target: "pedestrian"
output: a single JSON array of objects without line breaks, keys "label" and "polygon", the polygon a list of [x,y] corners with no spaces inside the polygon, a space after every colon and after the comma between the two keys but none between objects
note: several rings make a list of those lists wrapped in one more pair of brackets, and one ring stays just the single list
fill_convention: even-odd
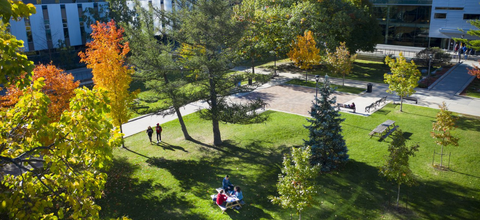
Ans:
[{"label": "pedestrian", "polygon": [[152,142],[153,129],[152,129],[150,125],[146,131],[147,134],[149,138],[150,142],[151,144]]},{"label": "pedestrian", "polygon": [[161,143],[161,136],[162,128],[159,124],[158,122],[157,124],[156,129],[157,141],[157,145],[160,141]]},{"label": "pedestrian", "polygon": [[465,58],[463,59],[467,60],[469,51],[470,50],[466,47],[464,47],[464,54]]},{"label": "pedestrian", "polygon": [[460,48],[457,50],[458,54],[458,62],[462,61],[461,60],[461,57],[463,49],[461,48]]},{"label": "pedestrian", "polygon": [[456,43],[454,48],[454,52],[457,53],[459,49],[459,45],[460,44]]}]

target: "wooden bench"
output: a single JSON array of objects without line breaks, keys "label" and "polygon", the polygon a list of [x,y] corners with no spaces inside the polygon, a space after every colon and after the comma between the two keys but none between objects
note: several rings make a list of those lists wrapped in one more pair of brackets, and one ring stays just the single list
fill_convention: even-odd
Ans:
[{"label": "wooden bench", "polygon": [[365,112],[370,112],[371,110],[371,108],[375,108],[375,103],[370,104],[369,106],[365,107]]},{"label": "wooden bench", "polygon": [[406,100],[412,101],[416,101],[415,102],[416,105],[418,103],[418,99],[415,97],[410,97],[408,96],[403,98]]}]

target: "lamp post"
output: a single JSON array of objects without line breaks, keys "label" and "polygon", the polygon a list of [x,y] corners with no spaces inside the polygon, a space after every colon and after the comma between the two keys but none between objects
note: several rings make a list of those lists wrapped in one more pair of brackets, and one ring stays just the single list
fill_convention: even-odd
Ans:
[{"label": "lamp post", "polygon": [[431,61],[433,57],[433,54],[429,54],[429,61],[428,68],[427,77],[430,76]]},{"label": "lamp post", "polygon": [[319,75],[315,75],[316,85],[316,94],[315,99],[316,97],[316,102],[318,105],[318,87]]},{"label": "lamp post", "polygon": [[274,55],[274,72],[273,77],[278,76],[276,70],[276,50],[274,50],[277,48],[273,48],[275,49],[271,51],[269,52]]}]

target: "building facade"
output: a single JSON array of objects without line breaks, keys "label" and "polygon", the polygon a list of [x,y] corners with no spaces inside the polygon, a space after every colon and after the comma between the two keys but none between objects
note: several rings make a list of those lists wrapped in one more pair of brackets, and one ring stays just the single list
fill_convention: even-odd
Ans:
[{"label": "building facade", "polygon": [[[383,44],[423,47],[435,46],[448,49],[453,43],[451,37],[471,39],[476,39],[460,30],[461,28],[465,31],[476,28],[467,22],[473,19],[480,19],[480,0],[370,0],[374,6],[374,13],[382,28],[383,42],[377,42]],[[102,12],[109,4],[103,0],[28,0],[23,3],[33,3],[38,11],[28,18],[17,21],[11,21],[10,32],[19,39],[24,40],[24,51],[31,52],[54,49],[62,46],[70,46],[79,47],[84,46],[91,32],[90,28],[84,19],[89,16],[88,9]],[[172,10],[174,0],[139,0],[143,7],[153,6],[168,11]],[[128,3],[133,6],[133,1]]]},{"label": "building facade", "polygon": [[[36,8],[36,13],[27,18],[17,21],[11,19],[10,32],[19,39],[24,41],[24,50],[28,52],[58,48],[62,46],[84,46],[92,30],[85,21],[87,17],[93,17],[87,12],[91,9],[101,14],[108,7],[108,3],[103,0],[28,0],[23,3],[32,3]],[[149,5],[169,11],[172,11],[173,0],[141,0],[142,7],[147,7]],[[130,6],[133,6],[133,2],[128,2]]]},{"label": "building facade", "polygon": [[480,18],[480,0],[371,0],[374,6],[374,15],[378,20],[382,29],[383,39],[382,44],[398,45],[420,47],[425,47],[434,46],[448,49],[453,43],[452,38],[456,38],[477,39],[465,33],[467,31],[476,28],[467,21]]}]

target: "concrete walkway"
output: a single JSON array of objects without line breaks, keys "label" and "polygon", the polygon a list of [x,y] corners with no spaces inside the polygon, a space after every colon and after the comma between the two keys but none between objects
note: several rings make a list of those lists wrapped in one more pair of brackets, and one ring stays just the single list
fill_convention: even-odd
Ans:
[{"label": "concrete walkway", "polygon": [[[431,90],[418,88],[413,96],[418,98],[418,105],[427,107],[436,108],[444,101],[447,103],[449,110],[459,113],[477,116],[480,116],[480,99],[459,96],[457,93],[462,90],[470,83],[473,78],[467,74],[467,68],[471,68],[472,61],[465,61],[447,75]],[[238,94],[231,96],[230,100],[233,101],[252,98],[256,95],[269,98],[267,109],[287,112],[307,116],[315,94],[315,88],[293,88],[296,86],[279,86],[291,79],[305,79],[305,75],[286,72],[276,72],[280,75],[274,78],[254,91],[249,93]],[[357,95],[337,93],[337,102],[342,103],[348,103],[355,102],[358,111],[355,114],[367,116],[374,112],[374,111],[368,113],[364,111],[365,107],[373,102],[383,97],[387,96],[387,102],[398,100],[397,96],[387,93],[388,85],[381,83],[372,83],[373,89],[371,93],[364,93]],[[136,118],[131,120],[123,126],[123,130],[126,137],[140,132],[144,132],[148,126],[153,126],[157,123],[161,124],[169,121],[177,119],[176,114],[166,116],[151,114]],[[206,101],[197,101],[181,108],[181,112],[183,116],[196,112],[200,109],[208,107]],[[369,82],[345,79],[345,85],[348,86],[362,88],[366,89]],[[331,84],[342,85],[342,79],[330,77]],[[272,74],[268,70],[256,68],[256,73],[263,74]],[[238,67],[234,69],[240,71],[249,69],[244,67]],[[353,113],[347,109],[341,109],[348,113]],[[313,76],[309,76],[309,80],[315,80]],[[406,103],[411,104],[408,100]],[[323,82],[323,78],[319,80]]]}]

